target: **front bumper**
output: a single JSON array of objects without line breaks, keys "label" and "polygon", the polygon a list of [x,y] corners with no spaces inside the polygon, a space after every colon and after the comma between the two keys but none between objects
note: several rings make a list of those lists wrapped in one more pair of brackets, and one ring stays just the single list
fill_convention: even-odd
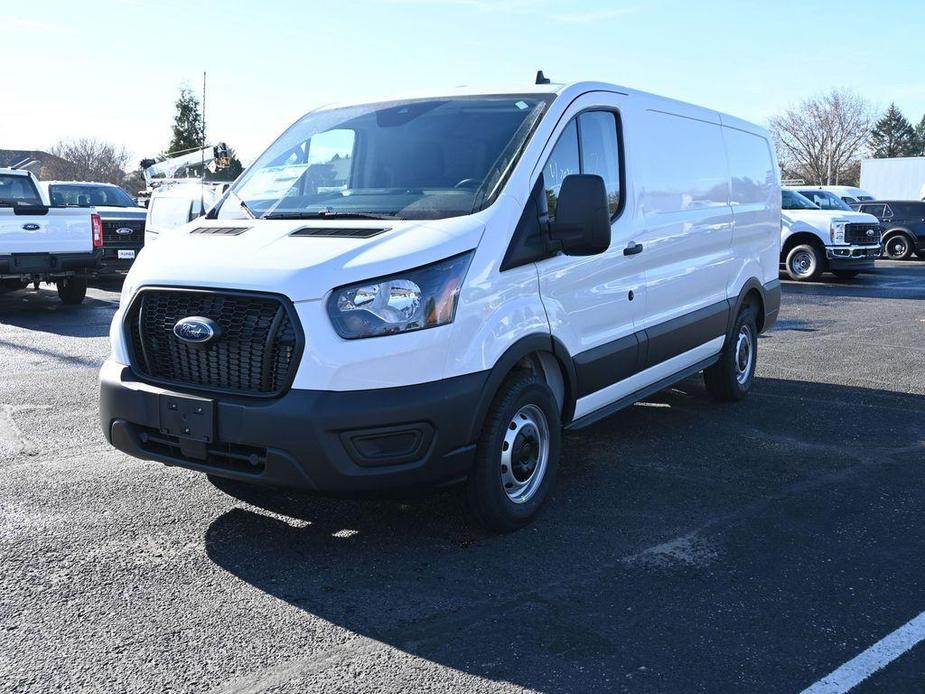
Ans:
[{"label": "front bumper", "polygon": [[844,269],[851,270],[872,270],[875,266],[875,260],[881,255],[881,245],[864,245],[826,246],[826,253],[829,269],[834,270]]},{"label": "front bumper", "polygon": [[[311,489],[332,494],[351,494],[421,486],[435,486],[464,476],[473,463],[475,451],[476,413],[488,371],[429,383],[386,389],[342,392],[293,390],[274,400],[222,397],[214,399],[203,394],[181,393],[138,381],[131,369],[108,359],[101,371],[100,419],[105,437],[113,446],[133,456],[234,479],[277,486]],[[165,402],[191,397],[203,398],[212,403],[213,431],[210,442],[196,441],[168,433],[174,423],[166,421]]]}]

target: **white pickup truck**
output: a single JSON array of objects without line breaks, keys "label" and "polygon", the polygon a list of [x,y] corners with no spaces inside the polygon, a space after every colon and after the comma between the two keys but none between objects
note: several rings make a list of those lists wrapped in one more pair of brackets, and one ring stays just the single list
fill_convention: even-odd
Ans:
[{"label": "white pickup truck", "polygon": [[65,304],[79,304],[85,297],[88,278],[98,265],[102,256],[102,222],[95,209],[52,207],[46,194],[33,174],[27,171],[0,168],[0,289],[20,289],[31,283],[52,282],[56,284],[59,296]]},{"label": "white pickup truck", "polygon": [[821,207],[796,189],[782,188],[781,265],[790,278],[797,281],[816,281],[826,270],[843,279],[853,278],[861,272],[873,270],[876,258],[881,254],[880,221],[872,215],[854,211],[833,194],[821,190],[811,191],[813,195],[826,196],[826,208]]}]

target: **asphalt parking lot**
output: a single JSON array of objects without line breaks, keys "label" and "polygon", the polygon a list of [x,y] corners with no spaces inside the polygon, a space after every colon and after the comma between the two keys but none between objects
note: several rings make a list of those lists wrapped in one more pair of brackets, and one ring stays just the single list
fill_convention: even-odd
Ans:
[{"label": "asphalt parking lot", "polygon": [[[695,378],[566,439],[558,489],[539,521],[515,535],[487,536],[467,525],[460,495],[448,490],[419,498],[355,502],[213,484],[198,474],[132,459],[104,444],[97,419],[96,372],[108,350],[108,328],[119,286],[97,287],[81,307],[65,307],[51,289],[0,295],[0,691],[356,692],[361,691],[801,691],[925,612],[925,262],[880,263],[876,274],[809,285],[785,284],[780,322],[760,343],[757,387],[746,402],[728,406],[711,403]],[[866,680],[857,691],[922,691],[925,686],[924,641]]]}]

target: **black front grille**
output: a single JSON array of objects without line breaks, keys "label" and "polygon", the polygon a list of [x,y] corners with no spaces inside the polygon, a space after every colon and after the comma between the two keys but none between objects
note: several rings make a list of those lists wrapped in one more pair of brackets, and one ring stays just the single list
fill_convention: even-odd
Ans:
[{"label": "black front grille", "polygon": [[[849,244],[867,245],[878,244],[880,241],[880,227],[878,224],[866,223],[850,223],[845,225],[845,242]],[[870,234],[871,230],[874,233]]]},{"label": "black front grille", "polygon": [[[116,220],[102,219],[103,231],[103,245],[139,244],[143,244],[144,240],[145,220]],[[117,230],[123,230],[130,229],[132,233],[118,233]]]},{"label": "black front grille", "polygon": [[[136,297],[126,315],[126,325],[132,342],[132,366],[142,378],[192,388],[271,397],[282,393],[292,380],[301,348],[301,337],[293,310],[278,297],[258,294],[222,292],[202,290],[143,289]],[[204,344],[193,344],[180,340],[173,332],[174,325],[181,319],[194,316],[212,319],[220,328],[217,338]]]}]

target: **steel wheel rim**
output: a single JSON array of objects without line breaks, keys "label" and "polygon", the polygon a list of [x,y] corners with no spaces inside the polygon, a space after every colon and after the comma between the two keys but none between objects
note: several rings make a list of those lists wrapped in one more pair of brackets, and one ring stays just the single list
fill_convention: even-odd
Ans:
[{"label": "steel wheel rim", "polygon": [[542,410],[536,405],[528,404],[519,409],[508,424],[501,446],[501,455],[500,470],[502,488],[509,499],[516,504],[526,503],[535,495],[543,481],[548,464],[550,439],[548,422]]},{"label": "steel wheel rim", "polygon": [[806,251],[800,251],[791,256],[791,268],[795,274],[801,277],[805,277],[811,275],[814,269],[815,260],[810,252]]},{"label": "steel wheel rim", "polygon": [[894,258],[901,258],[907,251],[907,246],[905,242],[902,238],[893,238],[888,245],[888,255]]},{"label": "steel wheel rim", "polygon": [[754,361],[754,347],[751,329],[747,325],[743,325],[740,330],[736,341],[735,352],[736,380],[740,385],[744,385],[748,380]]}]

